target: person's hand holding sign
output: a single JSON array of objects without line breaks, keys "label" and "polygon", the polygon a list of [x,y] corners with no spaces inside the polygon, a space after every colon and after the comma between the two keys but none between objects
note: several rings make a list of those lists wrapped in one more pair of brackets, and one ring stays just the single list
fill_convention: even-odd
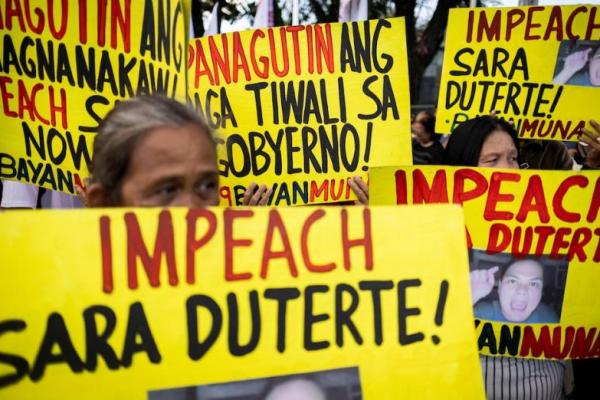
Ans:
[{"label": "person's hand holding sign", "polygon": [[262,206],[267,205],[268,201],[272,194],[273,190],[265,185],[258,185],[253,182],[248,187],[244,193],[242,205],[247,206]]},{"label": "person's hand holding sign", "polygon": [[348,180],[348,184],[354,193],[358,197],[357,203],[363,205],[368,206],[369,202],[369,189],[367,183],[364,182],[360,176],[354,176]]},{"label": "person's hand holding sign", "polygon": [[472,303],[473,305],[486,296],[491,292],[494,286],[495,282],[495,274],[499,269],[498,265],[489,269],[485,270],[481,269],[479,270],[475,270],[470,272],[470,279],[471,289]]}]

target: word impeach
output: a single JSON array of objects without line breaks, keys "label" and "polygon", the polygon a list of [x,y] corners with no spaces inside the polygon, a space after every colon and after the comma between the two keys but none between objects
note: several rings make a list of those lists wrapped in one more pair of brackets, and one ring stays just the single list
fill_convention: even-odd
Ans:
[{"label": "word impeach", "polygon": [[[458,204],[480,201],[485,201],[482,217],[485,222],[492,222],[486,249],[492,252],[500,252],[510,248],[512,254],[520,255],[533,254],[541,256],[550,244],[550,255],[559,256],[565,252],[569,260],[577,256],[580,261],[587,261],[586,248],[594,262],[600,262],[600,228],[576,227],[564,227],[556,228],[545,225],[522,227],[517,226],[513,232],[506,222],[494,221],[511,221],[525,223],[537,220],[543,224],[578,223],[582,221],[593,223],[597,220],[600,207],[600,176],[579,174],[569,176],[556,185],[546,185],[545,191],[541,173],[532,173],[526,181],[520,172],[497,171],[490,174],[489,178],[475,169],[456,169],[451,178],[444,169],[436,170],[430,187],[422,171],[415,169],[412,176],[412,201],[408,200],[407,174],[403,171],[396,171],[396,204],[449,203],[448,180],[452,181],[453,185],[451,201]],[[512,183],[526,187],[524,193],[517,199],[515,193],[504,189]],[[566,199],[573,200],[576,195],[581,201],[570,203],[577,206],[567,206]],[[585,190],[583,197],[581,190]]]},{"label": "word impeach", "polygon": [[[157,210],[85,211],[77,213],[0,214],[2,265],[0,328],[0,391],[2,398],[36,398],[88,393],[94,398],[146,398],[146,391],[312,371],[316,362],[322,370],[350,365],[360,367],[363,391],[376,398],[397,398],[405,389],[433,396],[468,383],[469,398],[483,394],[477,367],[474,328],[464,330],[473,321],[468,297],[467,262],[461,208],[447,205],[424,208],[344,208]],[[453,367],[450,376],[415,358],[416,353]],[[443,243],[434,254],[426,255],[423,245],[432,241]],[[57,254],[54,238],[48,238],[48,231],[68,240]],[[408,228],[405,234],[391,234],[400,222]],[[443,221],[445,234],[430,228]],[[389,381],[402,382],[401,388],[390,388]],[[371,369],[374,356],[382,368]],[[423,376],[424,380],[414,380],[414,371]],[[393,368],[400,360],[407,369]],[[23,270],[26,264],[29,274],[16,273]],[[27,250],[35,242],[36,251]]]},{"label": "word impeach", "polygon": [[[252,219],[255,211],[226,209],[223,213],[223,223],[225,247],[223,257],[225,261],[224,277],[226,281],[249,280],[257,275],[262,279],[268,279],[270,262],[275,259],[285,259],[290,277],[299,277],[298,266],[300,259],[310,273],[323,273],[334,271],[337,267],[336,263],[314,264],[310,258],[311,249],[308,244],[309,235],[315,227],[315,223],[327,214],[322,210],[313,211],[303,223],[300,241],[301,252],[300,256],[294,254],[290,243],[288,231],[277,209],[269,210],[269,220],[260,258],[260,272],[256,275],[249,271],[240,271],[235,268],[237,258],[233,258],[235,247],[251,247],[255,242],[249,237],[234,237],[233,226],[236,221]],[[142,237],[138,220],[133,213],[125,214],[124,218],[127,238],[127,280],[129,289],[137,289],[138,283],[136,264],[139,257],[142,262],[151,286],[160,287],[160,268],[162,257],[166,258],[170,286],[179,285],[174,243],[175,243],[172,217],[170,211],[163,211],[159,214],[155,245],[152,257]],[[214,238],[217,227],[217,221],[215,213],[209,210],[195,210],[187,212],[186,221],[186,284],[196,284],[196,252]],[[343,259],[343,268],[349,272],[352,268],[349,251],[356,246],[364,251],[364,267],[367,271],[373,269],[373,246],[370,211],[366,210],[363,214],[363,235],[359,238],[350,239],[348,228],[348,213],[343,209],[340,214],[341,222],[341,242],[342,252],[335,258]],[[102,248],[103,282],[104,291],[110,294],[113,290],[113,269],[112,240],[110,235],[111,223],[110,217],[100,217],[100,236]],[[197,238],[197,224],[206,225],[206,229]],[[275,250],[273,241],[280,239],[284,248]]]}]

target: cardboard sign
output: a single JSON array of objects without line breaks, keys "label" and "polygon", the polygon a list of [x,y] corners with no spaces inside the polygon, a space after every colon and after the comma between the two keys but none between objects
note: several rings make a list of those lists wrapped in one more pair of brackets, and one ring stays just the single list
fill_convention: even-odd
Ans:
[{"label": "cardboard sign", "polygon": [[91,2],[72,0],[52,1],[37,6],[35,2],[10,1],[2,0],[0,4],[0,106],[0,179],[15,180],[73,194],[75,183],[81,184],[88,173],[88,166],[91,160],[94,134],[101,120],[119,99],[159,92],[181,100],[185,100],[185,31],[187,22],[179,0],[150,1],[116,0]]},{"label": "cardboard sign", "polygon": [[79,212],[19,212],[0,214],[0,273],[0,396],[4,399],[42,398],[49,399],[87,398],[174,399],[186,392],[203,393],[224,390],[222,385],[232,385],[246,395],[263,391],[273,380],[310,375],[327,387],[332,376],[343,376],[354,393],[359,390],[363,399],[434,398],[483,398],[483,390],[468,292],[467,258],[462,209],[447,205],[426,207],[254,209],[90,210]]},{"label": "cardboard sign", "polygon": [[369,166],[411,163],[410,122],[410,106],[404,20],[395,19],[358,22],[279,27],[211,36],[190,42],[188,72],[189,100],[221,134],[218,145],[222,204],[239,206],[246,187],[253,182],[269,185],[273,190],[271,205],[290,205],[344,201],[354,198],[346,179],[356,175],[365,176]]},{"label": "cardboard sign", "polygon": [[600,99],[600,7],[588,5],[504,8],[467,8],[450,10],[438,107],[436,131],[449,134],[460,122],[495,110],[499,116],[513,120],[520,137],[527,138],[578,141],[579,129],[598,116],[596,105]]},{"label": "cardboard sign", "polygon": [[600,258],[600,172],[509,170],[426,166],[411,167],[378,168],[370,171],[372,204],[460,203],[464,208],[471,263],[472,300],[479,338],[479,349],[483,354],[535,358],[559,359],[600,357],[600,295],[597,289]]}]

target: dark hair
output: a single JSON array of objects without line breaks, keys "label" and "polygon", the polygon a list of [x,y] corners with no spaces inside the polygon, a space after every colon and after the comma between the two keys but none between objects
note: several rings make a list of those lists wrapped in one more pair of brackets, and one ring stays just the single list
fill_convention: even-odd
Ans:
[{"label": "dark hair", "polygon": [[106,116],[101,123],[94,141],[94,151],[90,169],[90,182],[96,182],[100,183],[113,200],[118,202],[120,195],[120,189],[122,181],[127,172],[131,157],[139,141],[148,134],[156,129],[168,127],[180,127],[191,124],[199,127],[202,133],[212,137],[212,131],[204,119],[196,112],[190,108],[178,102],[163,95],[151,95],[138,97],[119,102],[115,106]]},{"label": "dark hair", "polygon": [[515,145],[518,153],[519,149],[518,136],[513,126],[504,120],[489,116],[481,116],[466,121],[460,124],[452,133],[449,138],[445,152],[444,161],[444,165],[459,166],[470,166],[474,167],[478,165],[481,149],[488,136],[495,130],[502,130],[509,134]]},{"label": "dark hair", "polygon": [[516,263],[527,261],[532,262],[537,264],[541,267],[543,280],[544,282],[544,286],[546,285],[545,278],[545,272],[544,265],[539,258],[528,256],[520,258],[515,257],[511,258],[509,262],[501,266],[500,267],[500,271],[499,278],[500,282],[504,277],[509,268]]}]

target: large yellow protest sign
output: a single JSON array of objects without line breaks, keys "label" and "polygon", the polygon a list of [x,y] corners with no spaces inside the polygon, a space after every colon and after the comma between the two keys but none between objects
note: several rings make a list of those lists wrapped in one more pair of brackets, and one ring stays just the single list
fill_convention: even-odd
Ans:
[{"label": "large yellow protest sign", "polygon": [[114,0],[85,1],[69,0],[41,2],[1,0],[0,5],[0,32],[2,44],[0,48],[0,126],[0,178],[20,181],[74,194],[74,184],[79,183],[87,176],[92,153],[94,135],[101,120],[119,99],[158,92],[184,100],[186,88],[185,73],[185,31],[187,23],[179,0],[150,1]]},{"label": "large yellow protest sign", "polygon": [[239,205],[245,190],[252,182],[266,184],[274,190],[269,204],[280,205],[337,202],[354,198],[346,180],[356,174],[365,177],[368,167],[411,162],[410,129],[410,106],[404,20],[398,18],[357,22],[280,27],[210,36],[190,42],[188,72],[189,100],[221,134],[219,142],[219,166],[222,178],[221,198],[224,205]]},{"label": "large yellow protest sign", "polygon": [[471,284],[480,350],[483,354],[554,359],[600,357],[600,295],[596,286],[600,279],[600,218],[600,172],[505,170],[429,166],[421,167],[378,168],[370,172],[372,204],[458,203],[463,204],[471,259]]},{"label": "large yellow protest sign", "polygon": [[424,207],[254,209],[90,210],[79,212],[43,212],[5,213],[0,215],[0,274],[0,398],[5,399],[125,398],[129,399],[178,398],[177,392],[214,393],[233,383],[250,399],[277,377],[307,374],[326,386],[332,383],[320,377],[340,374],[346,376],[349,389],[367,399],[432,398],[483,398],[483,390],[468,292],[467,258],[462,210],[454,205]]},{"label": "large yellow protest sign", "polygon": [[438,105],[437,132],[450,133],[461,121],[494,111],[506,119],[512,118],[521,137],[527,138],[577,141],[580,128],[591,119],[598,118],[596,105],[600,100],[600,7],[588,5],[573,6],[454,9],[450,11]]}]

